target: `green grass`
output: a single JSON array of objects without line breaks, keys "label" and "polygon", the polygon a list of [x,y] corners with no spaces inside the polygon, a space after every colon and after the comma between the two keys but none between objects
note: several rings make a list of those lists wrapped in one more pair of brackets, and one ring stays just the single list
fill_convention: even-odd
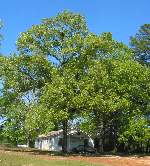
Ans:
[{"label": "green grass", "polygon": [[11,152],[0,152],[0,166],[101,166],[99,165],[93,165],[95,164],[86,163],[82,161],[70,161],[66,159],[62,158],[62,159],[53,160],[49,160],[43,159],[38,158],[38,156],[30,155],[19,154],[18,156],[18,154],[14,154]]}]

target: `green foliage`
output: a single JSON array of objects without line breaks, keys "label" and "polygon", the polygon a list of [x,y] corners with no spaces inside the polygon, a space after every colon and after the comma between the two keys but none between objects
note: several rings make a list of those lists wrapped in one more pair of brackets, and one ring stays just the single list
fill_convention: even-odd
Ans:
[{"label": "green foliage", "polygon": [[119,141],[121,142],[125,142],[125,143],[129,141],[131,142],[132,141],[136,143],[142,143],[140,142],[147,143],[149,141],[150,137],[150,130],[149,125],[146,119],[147,118],[142,117],[137,115],[138,116],[135,116],[129,119],[129,124],[126,126],[125,127],[124,131],[120,136]]},{"label": "green foliage", "polygon": [[82,15],[72,13],[72,12],[65,11],[52,18],[44,19],[40,25],[35,25],[30,28],[27,32],[21,33],[21,34],[17,42],[18,51],[22,53],[30,56],[30,55],[42,53],[43,55],[47,57],[51,57],[55,58],[55,62],[62,64],[66,63],[70,58],[77,55],[78,53],[78,49],[80,49],[80,45],[79,47],[77,42],[76,44],[77,39],[81,40],[86,36],[88,32],[84,17],[80,16]]},{"label": "green foliage", "polygon": [[39,134],[48,133],[48,132],[53,130],[56,127],[54,121],[55,123],[54,118],[53,120],[51,115],[50,117],[48,110],[43,107],[43,106],[36,104],[31,106],[29,111],[26,113],[25,126],[26,129],[30,135],[32,139],[36,138],[38,133]]},{"label": "green foliage", "polygon": [[[88,116],[87,125],[90,120],[91,127],[94,124],[96,129],[97,126],[98,133],[104,124],[101,123],[106,123],[107,125],[117,118],[118,118],[118,126],[120,122],[121,123],[119,127],[121,130],[121,126],[128,124],[128,117],[140,114],[146,115],[149,114],[149,104],[150,100],[149,95],[149,76],[150,74],[149,69],[146,68],[134,61],[128,60],[106,60],[104,61],[96,62],[89,70],[89,76],[82,80],[83,81],[81,85],[82,89],[80,89],[81,91],[80,97],[84,104],[86,110],[90,110],[82,113],[86,115],[84,116]],[[116,115],[119,114],[119,118],[117,117],[111,117],[111,122],[108,118],[112,114]],[[95,135],[96,130],[91,130]],[[87,126],[87,127],[89,131],[89,126]]]},{"label": "green foliage", "polygon": [[26,134],[26,130],[24,125],[24,121],[26,113],[26,109],[24,104],[20,102],[18,103],[14,103],[9,106],[9,108],[7,108],[7,112],[4,117],[6,117],[7,118],[3,124],[3,128],[2,133],[3,137],[5,138],[14,144],[21,143],[25,143],[26,137],[25,138]]}]

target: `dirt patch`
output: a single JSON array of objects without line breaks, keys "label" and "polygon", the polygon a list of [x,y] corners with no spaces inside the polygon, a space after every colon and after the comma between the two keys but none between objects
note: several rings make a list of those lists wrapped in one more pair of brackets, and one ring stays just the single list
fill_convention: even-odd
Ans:
[{"label": "dirt patch", "polygon": [[149,156],[141,157],[133,156],[129,157],[113,156],[94,157],[89,157],[77,156],[73,157],[75,156],[67,157],[59,157],[53,156],[55,157],[47,156],[40,156],[40,158],[51,160],[58,160],[56,159],[61,160],[77,160],[84,161],[89,163],[98,164],[103,164],[107,166],[150,166],[150,158]]},{"label": "dirt patch", "polygon": [[107,156],[105,157],[75,157],[71,159],[74,159],[79,160],[86,161],[91,163],[104,164],[112,166],[150,166],[150,157],[128,157],[112,156]]},{"label": "dirt patch", "polygon": [[137,156],[126,157],[118,156],[111,156],[95,157],[91,157],[75,156],[65,157],[57,156],[59,157],[55,156],[43,156],[45,155],[41,156],[40,154],[40,158],[51,160],[73,160],[84,161],[89,163],[98,164],[103,164],[107,166],[150,166],[150,156],[139,157]]}]

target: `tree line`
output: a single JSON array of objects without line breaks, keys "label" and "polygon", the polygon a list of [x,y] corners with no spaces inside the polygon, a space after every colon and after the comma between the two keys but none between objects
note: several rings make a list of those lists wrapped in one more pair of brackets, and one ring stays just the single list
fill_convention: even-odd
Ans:
[{"label": "tree line", "polygon": [[150,46],[150,24],[144,24],[137,33],[130,41],[131,47],[127,46],[121,42],[114,40],[110,32],[105,32],[97,35],[89,31],[84,17],[79,14],[67,11],[65,11],[54,17],[43,19],[39,25],[34,25],[25,32],[21,33],[16,43],[17,53],[13,53],[9,56],[0,55],[0,79],[1,83],[0,102],[0,115],[3,120],[0,127],[0,135],[2,141],[6,140],[14,144],[22,143],[26,142],[30,145],[38,135],[54,130],[63,129],[63,152],[67,152],[67,131],[73,123],[81,130],[90,135],[94,140],[95,147],[98,152],[110,151],[131,152],[150,152],[150,70],[149,66]]}]

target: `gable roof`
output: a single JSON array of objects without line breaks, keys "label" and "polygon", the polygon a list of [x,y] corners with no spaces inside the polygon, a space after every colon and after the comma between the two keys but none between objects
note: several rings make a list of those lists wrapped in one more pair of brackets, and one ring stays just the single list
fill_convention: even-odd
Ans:
[{"label": "gable roof", "polygon": [[55,136],[59,135],[63,133],[63,130],[59,130],[57,131],[52,131],[46,134],[39,135],[38,137],[41,138],[53,136]]},{"label": "gable roof", "polygon": [[[63,130],[62,129],[57,131],[52,131],[46,134],[39,135],[38,138],[42,138],[53,137],[63,134]],[[68,130],[67,136],[68,135],[72,135],[80,133],[79,135],[82,133],[83,134],[88,136],[89,135],[85,133],[76,129],[72,129]]]}]

